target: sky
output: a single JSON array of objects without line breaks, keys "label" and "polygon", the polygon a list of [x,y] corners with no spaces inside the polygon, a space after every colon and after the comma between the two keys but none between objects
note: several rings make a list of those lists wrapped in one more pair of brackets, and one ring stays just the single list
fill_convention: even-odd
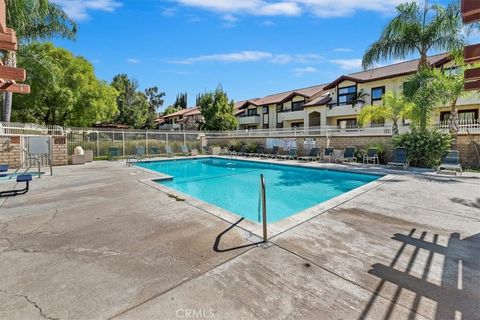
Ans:
[{"label": "sky", "polygon": [[137,80],[141,89],[156,86],[166,93],[164,107],[173,103],[178,93],[187,91],[190,105],[194,105],[196,94],[215,89],[220,83],[231,99],[238,101],[328,82],[341,75],[361,70],[361,58],[367,47],[378,38],[382,29],[393,15],[395,6],[405,0],[135,0],[50,0],[59,4],[80,25],[76,41],[54,40],[56,44],[88,59],[94,65],[97,76],[109,83],[116,74],[125,73]]}]

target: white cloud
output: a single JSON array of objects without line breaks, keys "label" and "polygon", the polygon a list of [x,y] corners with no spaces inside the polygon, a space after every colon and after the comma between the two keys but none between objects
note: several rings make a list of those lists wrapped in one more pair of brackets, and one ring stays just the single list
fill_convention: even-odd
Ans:
[{"label": "white cloud", "polygon": [[122,3],[116,0],[53,0],[51,1],[61,6],[68,15],[72,19],[79,21],[88,19],[89,17],[88,11],[95,10],[103,11],[108,12],[112,12],[122,6]]},{"label": "white cloud", "polygon": [[291,71],[293,71],[295,76],[298,77],[299,77],[306,74],[313,73],[317,73],[319,70],[317,68],[309,66],[310,67],[300,68],[296,68]]},{"label": "white cloud", "polygon": [[334,60],[330,60],[331,63],[338,65],[341,69],[348,70],[356,70],[361,69],[362,64],[362,60],[360,59],[336,59]]},{"label": "white cloud", "polygon": [[223,20],[231,23],[234,23],[238,21],[238,17],[237,19],[234,15],[230,14],[227,14],[222,17]]},{"label": "white cloud", "polygon": [[240,1],[224,0],[173,0],[182,5],[199,8],[224,14],[226,13],[250,15],[263,16],[298,16],[305,12],[320,17],[335,17],[348,16],[353,14],[357,11],[370,11],[382,13],[386,13],[391,12],[394,8],[405,0],[340,0],[244,0]]},{"label": "white cloud", "polygon": [[169,63],[178,64],[192,64],[206,62],[215,62],[236,63],[253,62],[264,61],[277,64],[302,63],[318,63],[324,59],[323,57],[317,54],[297,54],[293,55],[287,54],[274,54],[270,52],[262,51],[240,51],[240,52],[205,55],[180,59],[176,59],[168,61]]},{"label": "white cloud", "polygon": [[272,27],[276,25],[273,21],[269,20],[267,20],[263,22],[262,21],[261,26],[266,27]]},{"label": "white cloud", "polygon": [[176,8],[172,7],[168,8],[163,9],[162,13],[161,13],[163,16],[170,17],[174,16],[177,10]]},{"label": "white cloud", "polygon": [[127,62],[133,64],[139,64],[142,62],[138,59],[134,58],[130,58],[126,59]]},{"label": "white cloud", "polygon": [[354,50],[347,48],[336,48],[332,51],[339,52],[351,52]]}]

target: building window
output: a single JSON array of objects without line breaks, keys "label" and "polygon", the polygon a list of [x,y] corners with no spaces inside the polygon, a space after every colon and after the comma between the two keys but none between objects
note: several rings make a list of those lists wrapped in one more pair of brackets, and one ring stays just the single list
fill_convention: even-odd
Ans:
[{"label": "building window", "polygon": [[355,84],[354,86],[350,86],[341,88],[338,88],[337,99],[338,105],[345,105],[352,104],[352,103],[356,96],[357,92],[357,87]]},{"label": "building window", "polygon": [[302,101],[292,102],[292,109],[290,110],[295,111],[300,111],[304,109],[305,101],[306,100]]},{"label": "building window", "polygon": [[291,128],[303,128],[304,126],[304,122],[294,122],[296,123],[291,123]]},{"label": "building window", "polygon": [[247,116],[255,116],[259,115],[257,113],[257,109],[248,109],[247,112]]},{"label": "building window", "polygon": [[372,101],[375,101],[382,100],[383,97],[385,93],[385,86],[380,87],[372,88],[371,93],[371,97]]},{"label": "building window", "polygon": [[337,126],[342,129],[355,128],[357,127],[357,120],[356,118],[352,118],[350,119],[338,119],[337,122]]},{"label": "building window", "polygon": [[269,122],[269,118],[268,114],[264,114],[263,117],[263,125],[267,125],[267,127]]},{"label": "building window", "polygon": [[268,114],[269,112],[269,107],[268,106],[264,106],[263,109],[263,114]]},{"label": "building window", "polygon": [[263,124],[263,129],[269,129],[269,125],[267,124]]},{"label": "building window", "polygon": [[[471,109],[467,110],[459,110],[458,113],[458,117],[460,121],[465,120],[474,120],[478,119],[479,111],[478,109]],[[441,112],[440,116],[440,120],[443,121],[448,121],[450,117],[450,111],[444,111],[446,112]]]}]

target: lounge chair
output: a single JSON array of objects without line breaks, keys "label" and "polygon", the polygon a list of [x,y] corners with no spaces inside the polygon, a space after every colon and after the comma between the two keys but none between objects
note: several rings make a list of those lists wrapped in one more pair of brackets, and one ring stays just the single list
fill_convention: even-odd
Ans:
[{"label": "lounge chair", "polygon": [[165,147],[165,154],[169,157],[174,157],[174,154],[171,146],[167,145]]},{"label": "lounge chair", "polygon": [[149,156],[150,154],[150,156],[154,156],[154,157],[159,155],[160,153],[159,148],[154,146],[155,147],[151,147],[150,150]]},{"label": "lounge chair", "polygon": [[324,162],[327,158],[330,163],[333,158],[334,150],[334,148],[328,147],[329,148],[325,148],[321,158]]},{"label": "lounge chair", "polygon": [[232,155],[237,156],[244,156],[246,153],[246,145],[242,145],[238,152],[236,151],[233,152]]},{"label": "lounge chair", "polygon": [[363,156],[363,163],[368,163],[372,162],[375,164],[379,164],[379,159],[378,150],[375,148],[369,148],[365,154]]},{"label": "lounge chair", "polygon": [[25,188],[22,189],[2,191],[0,193],[0,197],[12,197],[25,194],[29,191],[29,182],[32,181],[32,175],[28,174],[24,174],[26,175],[18,175],[16,178],[16,182],[19,183],[26,183]]},{"label": "lounge chair", "polygon": [[439,165],[437,169],[437,173],[441,173],[439,172],[443,170],[458,172],[462,175],[463,171],[459,158],[459,151],[455,150],[451,150],[447,152],[447,153],[443,158],[440,165]]},{"label": "lounge chair", "polygon": [[352,146],[348,146],[345,150],[343,156],[339,160],[343,162],[356,162],[356,158],[355,154],[356,152],[356,148]]},{"label": "lounge chair", "polygon": [[279,148],[278,146],[274,146],[271,151],[270,153],[265,153],[261,156],[263,157],[268,158],[277,158],[277,157],[279,154]]},{"label": "lounge chair", "polygon": [[132,164],[132,163],[139,162],[145,155],[145,147],[141,146],[137,146],[136,149],[136,154],[133,156],[129,156],[126,161],[126,165],[128,166]]},{"label": "lounge chair", "polygon": [[387,163],[387,167],[394,166],[401,166],[405,169],[409,167],[409,162],[407,158],[407,149],[403,147],[398,147],[394,149],[393,157],[392,161]]},{"label": "lounge chair", "polygon": [[297,154],[297,148],[290,148],[289,153],[285,155],[278,155],[277,158],[284,160],[294,160],[296,159],[298,155]]},{"label": "lounge chair", "polygon": [[311,149],[310,150],[308,156],[306,156],[298,157],[298,160],[309,161],[314,161],[319,160],[320,156],[319,154],[320,152],[319,148],[313,148]]},{"label": "lounge chair", "polygon": [[253,157],[262,157],[264,153],[264,146],[258,146],[256,151],[253,155]]},{"label": "lounge chair", "polygon": [[182,145],[181,147],[181,151],[182,155],[187,156],[189,156],[191,153],[187,146],[186,145]]},{"label": "lounge chair", "polygon": [[108,158],[109,160],[113,160],[114,158],[118,158],[119,156],[119,148],[117,147],[109,147]]}]

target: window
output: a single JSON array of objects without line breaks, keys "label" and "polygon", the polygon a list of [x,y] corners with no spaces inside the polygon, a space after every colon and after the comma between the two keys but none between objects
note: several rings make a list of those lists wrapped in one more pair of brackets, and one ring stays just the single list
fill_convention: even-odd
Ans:
[{"label": "window", "polygon": [[264,114],[263,117],[263,124],[268,126],[269,121],[269,117],[268,114]]},{"label": "window", "polygon": [[257,116],[257,109],[248,109],[247,112],[247,116]]},{"label": "window", "polygon": [[292,109],[290,110],[295,111],[300,111],[304,109],[305,101],[299,101],[295,102],[292,102]]},{"label": "window", "polygon": [[382,99],[385,93],[385,86],[380,87],[372,88],[371,93],[371,97],[372,101],[377,101]]},{"label": "window", "polygon": [[352,104],[352,103],[355,98],[357,93],[357,89],[356,85],[347,87],[339,88],[338,87],[338,92],[337,96],[338,101],[338,105],[345,105]]},{"label": "window", "polygon": [[264,106],[263,109],[263,114],[268,114],[269,112],[269,107],[268,106]]},{"label": "window", "polygon": [[[468,110],[459,110],[458,113],[459,120],[474,120],[478,119],[478,109],[470,109]],[[441,112],[440,116],[440,120],[443,121],[448,121],[450,117],[450,111],[445,111],[447,112]]]},{"label": "window", "polygon": [[304,123],[302,122],[294,122],[296,123],[291,123],[291,128],[302,128],[304,127]]},{"label": "window", "polygon": [[338,119],[337,122],[337,126],[342,129],[355,128],[357,127],[357,120],[356,118],[352,118],[350,119]]}]

